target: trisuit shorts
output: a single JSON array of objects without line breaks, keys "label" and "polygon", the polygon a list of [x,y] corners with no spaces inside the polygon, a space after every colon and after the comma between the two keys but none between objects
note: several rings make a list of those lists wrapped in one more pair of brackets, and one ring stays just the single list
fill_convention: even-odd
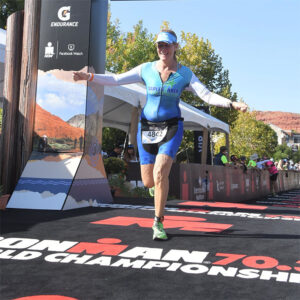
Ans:
[{"label": "trisuit shorts", "polygon": [[137,141],[139,153],[140,161],[140,165],[147,164],[155,164],[156,154],[165,154],[169,156],[174,159],[177,153],[179,147],[181,143],[183,135],[183,118],[173,118],[168,120],[160,122],[151,122],[145,119],[141,119],[138,126]]}]

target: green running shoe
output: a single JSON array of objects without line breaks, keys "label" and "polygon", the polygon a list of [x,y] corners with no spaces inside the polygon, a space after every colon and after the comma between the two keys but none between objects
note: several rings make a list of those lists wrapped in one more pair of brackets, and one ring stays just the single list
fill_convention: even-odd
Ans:
[{"label": "green running shoe", "polygon": [[153,240],[167,240],[168,238],[166,233],[163,227],[163,224],[160,222],[154,222],[153,227],[152,225],[153,233]]},{"label": "green running shoe", "polygon": [[152,197],[154,197],[155,191],[155,186],[151,187],[153,188],[149,188],[149,195]]}]

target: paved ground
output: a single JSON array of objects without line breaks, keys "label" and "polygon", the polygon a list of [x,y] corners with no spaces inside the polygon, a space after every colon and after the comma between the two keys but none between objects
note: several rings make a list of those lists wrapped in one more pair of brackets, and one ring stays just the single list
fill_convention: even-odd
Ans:
[{"label": "paved ground", "polygon": [[215,300],[256,299],[299,299],[300,288],[300,189],[272,197],[268,197],[245,203],[225,203],[181,201],[176,200],[168,201],[164,225],[169,235],[169,240],[165,242],[152,241],[152,232],[153,204],[152,200],[116,198],[115,203],[97,208],[88,208],[62,212],[6,209],[1,215],[0,259],[1,280],[0,299],[52,300],[127,299],[208,299]]}]

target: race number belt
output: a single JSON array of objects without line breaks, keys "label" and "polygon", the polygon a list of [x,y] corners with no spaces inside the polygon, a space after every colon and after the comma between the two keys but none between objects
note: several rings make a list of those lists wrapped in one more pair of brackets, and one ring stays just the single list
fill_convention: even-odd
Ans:
[{"label": "race number belt", "polygon": [[183,120],[183,118],[174,118],[161,122],[152,122],[142,118],[141,122],[142,128],[141,127],[142,140],[142,144],[156,144],[161,142],[166,136],[168,131],[168,127],[173,125],[177,125],[179,120]]}]

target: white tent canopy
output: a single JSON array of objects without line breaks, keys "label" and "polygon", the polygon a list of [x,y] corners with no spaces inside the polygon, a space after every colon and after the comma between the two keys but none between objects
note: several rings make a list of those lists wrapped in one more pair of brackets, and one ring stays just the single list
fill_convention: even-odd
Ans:
[{"label": "white tent canopy", "polygon": [[[144,107],[146,100],[146,88],[141,84],[128,84],[130,85],[116,86],[105,86],[104,91],[105,96],[104,97],[103,126],[117,128],[127,132],[131,122],[132,107]],[[184,130],[202,131],[204,127],[209,130],[218,131],[226,133],[229,133],[229,125],[207,114],[180,100],[180,107],[182,116],[184,119]],[[107,72],[105,73],[112,74]]]}]

